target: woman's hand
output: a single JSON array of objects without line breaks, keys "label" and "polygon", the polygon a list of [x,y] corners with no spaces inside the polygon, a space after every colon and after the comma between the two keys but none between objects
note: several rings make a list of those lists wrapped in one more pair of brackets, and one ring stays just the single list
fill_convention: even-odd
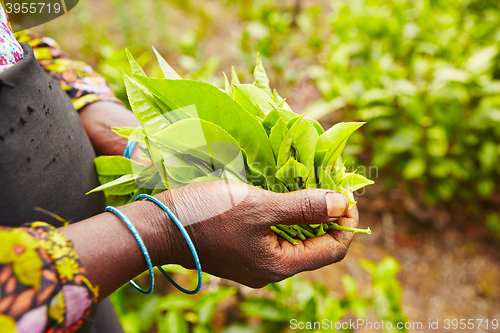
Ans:
[{"label": "woman's hand", "polygon": [[[332,231],[323,236],[306,240],[295,246],[286,241],[280,241],[270,230],[270,226],[280,224],[313,224],[330,222],[336,220],[338,224],[355,228],[358,223],[358,213],[355,206],[347,212],[347,200],[343,195],[330,191],[316,189],[280,194],[259,189],[243,183],[231,181],[215,181],[194,184],[161,193],[155,196],[171,208],[189,232],[199,255],[203,271],[253,287],[261,287],[269,283],[281,280],[302,271],[315,269],[339,261],[345,256],[354,234],[348,232]],[[104,298],[129,280],[146,270],[146,263],[138,244],[124,223],[113,213],[107,212],[77,223],[61,228],[61,232],[72,241],[92,284],[99,287],[99,299]],[[167,214],[154,203],[148,200],[143,200],[119,208],[132,222],[144,241],[154,265],[177,263],[189,268],[194,268],[194,261],[186,242],[179,230]]]},{"label": "woman's hand", "polygon": [[[279,281],[302,271],[315,269],[343,260],[354,234],[348,232],[330,231],[325,236],[300,241],[297,247],[286,241],[278,240],[268,227],[279,224],[314,224],[331,222],[335,220],[342,226],[356,227],[358,223],[358,214],[356,206],[347,211],[347,199],[339,193],[323,190],[305,190],[283,194],[262,190],[243,183],[230,181],[216,181],[194,184],[159,194],[157,198],[166,203],[174,212],[190,234],[197,250],[203,271],[253,287],[262,287],[269,283]],[[175,225],[170,221],[160,222],[169,245],[159,256],[162,263],[177,263],[189,268],[194,268],[194,261],[185,241]]]}]

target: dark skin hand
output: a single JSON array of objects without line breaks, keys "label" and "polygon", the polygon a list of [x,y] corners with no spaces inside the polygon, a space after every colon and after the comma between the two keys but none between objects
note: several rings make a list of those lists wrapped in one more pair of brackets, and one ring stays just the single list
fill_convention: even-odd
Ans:
[{"label": "dark skin hand", "polygon": [[[203,271],[256,288],[279,281],[302,271],[313,270],[342,260],[355,234],[341,231],[329,231],[326,235],[301,241],[297,247],[276,237],[269,226],[280,224],[315,224],[335,221],[342,226],[357,227],[359,218],[356,206],[347,211],[347,200],[342,194],[324,190],[306,190],[282,194],[262,190],[243,183],[236,182],[216,181],[195,184],[157,194],[157,198],[171,208],[185,226],[197,249]],[[99,299],[103,299],[122,285],[147,269],[143,255],[136,241],[124,223],[113,213],[107,212],[60,229],[72,241],[91,282],[99,287]],[[169,216],[154,203],[146,200],[120,207],[121,211],[131,220],[142,237],[155,265],[176,263],[188,268],[194,268],[194,261],[186,242]],[[111,126],[127,126],[138,127],[139,123],[132,112],[120,105],[108,102],[95,102],[79,111],[82,123],[98,155],[122,155],[128,142],[111,131]],[[140,150],[135,149],[131,157],[139,161]]]},{"label": "dark skin hand", "polygon": [[[280,224],[314,224],[335,221],[343,226],[356,227],[358,223],[358,213],[355,206],[347,211],[347,199],[339,193],[317,189],[280,194],[260,189],[238,182],[215,181],[194,184],[161,193],[155,196],[172,209],[185,226],[193,241],[199,255],[203,271],[256,288],[279,281],[302,271],[312,270],[343,260],[354,235],[348,232],[332,231],[318,238],[308,239],[296,246],[278,239],[270,230],[270,226]],[[99,300],[104,298],[119,287],[146,269],[145,261],[137,243],[123,222],[114,214],[108,212],[60,229],[72,241],[92,283],[99,286]],[[121,211],[128,216],[141,235],[151,256],[154,265],[176,263],[188,268],[194,268],[194,261],[185,240],[178,229],[165,212],[150,201],[141,201],[121,207]]]}]

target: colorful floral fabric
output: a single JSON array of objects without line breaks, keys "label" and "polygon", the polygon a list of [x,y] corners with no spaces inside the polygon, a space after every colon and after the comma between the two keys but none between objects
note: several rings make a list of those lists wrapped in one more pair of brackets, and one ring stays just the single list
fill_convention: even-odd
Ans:
[{"label": "colorful floral fabric", "polygon": [[56,80],[72,100],[74,106],[78,110],[91,103],[98,101],[108,101],[117,103],[121,103],[115,96],[107,84],[105,79],[94,71],[92,67],[80,61],[72,59],[62,51],[59,45],[51,38],[47,37],[43,37],[37,34],[24,31],[15,34],[18,42],[30,44],[37,60],[46,73]]},{"label": "colorful floral fabric", "polygon": [[5,70],[20,60],[22,57],[23,52],[21,47],[14,37],[10,26],[7,20],[6,15],[0,2],[0,72]]},{"label": "colorful floral fabric", "polygon": [[108,101],[121,104],[108,86],[104,78],[95,72],[92,67],[80,61],[74,60],[67,56],[53,39],[24,31],[13,34],[6,15],[0,3],[0,72],[6,69],[14,64],[22,58],[23,51],[19,43],[28,43],[32,48],[37,60],[46,73],[56,80],[72,100],[75,109],[79,110],[85,106],[97,101]]},{"label": "colorful floral fabric", "polygon": [[82,326],[84,320],[89,314],[92,303],[96,300],[98,292],[87,279],[86,272],[70,242],[55,228],[44,222],[35,222],[19,228],[0,227],[0,325],[2,333],[53,333],[72,332]]}]

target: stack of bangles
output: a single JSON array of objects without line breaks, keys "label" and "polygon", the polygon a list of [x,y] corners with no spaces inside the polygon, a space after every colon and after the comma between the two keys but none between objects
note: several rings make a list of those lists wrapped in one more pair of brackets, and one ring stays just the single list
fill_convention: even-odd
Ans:
[{"label": "stack of bangles", "polygon": [[[202,283],[202,273],[201,266],[197,252],[191,239],[184,227],[172,211],[163,203],[152,196],[145,194],[139,194],[134,201],[136,201],[143,198],[151,201],[156,204],[168,214],[180,230],[186,241],[193,255],[195,262],[198,275],[198,282],[197,287],[193,290],[188,290],[180,286],[174,281],[168,275],[159,265],[157,267],[164,277],[179,290],[187,294],[196,294],[201,289]],[[137,230],[128,218],[121,211],[114,207],[109,206],[104,210],[112,212],[118,216],[127,226],[138,243],[146,261],[150,277],[150,286],[148,290],[141,289],[133,280],[129,281],[135,288],[145,294],[149,294],[153,291],[155,278],[151,258],[143,241]],[[137,142],[129,140],[123,156],[130,159],[132,151],[136,146]]]}]

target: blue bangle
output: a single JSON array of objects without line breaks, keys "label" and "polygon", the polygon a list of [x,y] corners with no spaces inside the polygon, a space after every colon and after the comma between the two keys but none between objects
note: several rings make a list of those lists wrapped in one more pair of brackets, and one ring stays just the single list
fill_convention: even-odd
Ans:
[{"label": "blue bangle", "polygon": [[135,201],[141,198],[144,198],[154,202],[161,208],[169,215],[180,230],[186,241],[191,251],[195,261],[196,267],[198,274],[198,283],[197,287],[193,290],[187,290],[180,286],[168,276],[168,274],[159,266],[157,266],[160,271],[167,280],[171,283],[179,290],[187,294],[195,294],[201,289],[202,283],[202,273],[201,266],[197,252],[191,239],[185,229],[181,223],[172,211],[163,203],[157,199],[149,195],[145,194],[141,194],[136,197]]},{"label": "blue bangle", "polygon": [[138,142],[129,139],[126,147],[123,154],[123,157],[127,158],[131,158],[132,153],[136,146],[137,146]]},{"label": "blue bangle", "polygon": [[130,280],[130,284],[140,291],[145,294],[149,294],[153,291],[154,287],[154,272],[152,262],[150,256],[144,243],[137,230],[128,218],[128,217],[124,215],[121,211],[112,206],[108,206],[104,211],[110,211],[117,215],[127,226],[131,232],[138,243],[146,261],[148,268],[150,276],[150,286],[147,291],[140,288],[134,281]]}]

